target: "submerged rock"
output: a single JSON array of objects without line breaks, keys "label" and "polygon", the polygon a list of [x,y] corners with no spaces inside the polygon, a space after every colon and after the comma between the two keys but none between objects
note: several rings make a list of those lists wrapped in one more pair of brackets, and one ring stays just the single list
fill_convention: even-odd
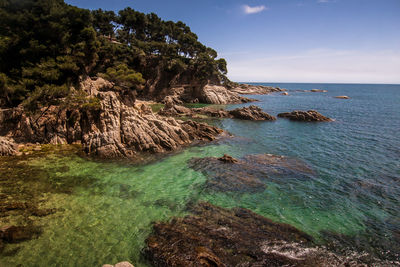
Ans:
[{"label": "submerged rock", "polygon": [[33,226],[5,226],[1,228],[0,229],[0,239],[6,242],[10,243],[14,243],[23,241],[31,239],[40,234],[41,232],[40,228]]},{"label": "submerged rock", "polygon": [[299,160],[282,156],[278,156],[269,154],[262,154],[258,155],[249,155],[237,160],[232,158],[233,164],[225,164],[230,161],[229,156],[218,158],[213,157],[199,158],[194,158],[189,161],[188,165],[193,169],[201,172],[207,176],[206,188],[213,190],[220,191],[247,192],[257,192],[265,190],[266,186],[266,181],[285,182],[292,177],[296,177],[296,179],[311,177],[314,173],[308,166]]},{"label": "submerged rock", "polygon": [[331,121],[333,120],[329,118],[324,116],[318,112],[314,110],[302,111],[298,110],[290,112],[278,114],[278,117],[285,118],[287,118],[294,121],[315,122],[326,122]]},{"label": "submerged rock", "polygon": [[9,156],[14,155],[18,153],[18,146],[14,141],[13,139],[0,136],[0,156]]},{"label": "submerged rock", "polygon": [[356,256],[344,256],[335,254],[325,249],[314,246],[312,237],[290,225],[276,222],[243,208],[226,209],[207,203],[200,203],[191,210],[193,214],[182,218],[176,218],[167,223],[155,223],[153,233],[146,241],[147,246],[144,251],[145,256],[149,259],[154,266],[365,266],[363,259]]}]

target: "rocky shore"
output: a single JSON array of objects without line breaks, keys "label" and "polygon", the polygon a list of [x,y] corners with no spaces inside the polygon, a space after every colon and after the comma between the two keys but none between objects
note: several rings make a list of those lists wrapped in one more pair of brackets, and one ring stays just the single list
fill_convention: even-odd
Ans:
[{"label": "rocky shore", "polygon": [[[81,143],[88,154],[107,158],[132,157],[141,152],[158,153],[176,150],[180,147],[192,144],[193,142],[214,140],[223,131],[209,125],[192,121],[182,121],[163,117],[153,113],[149,107],[145,105],[138,106],[129,102],[115,90],[113,90],[113,84],[101,78],[93,79],[88,78],[81,83],[81,88],[90,96],[94,96],[101,100],[98,110],[90,110],[65,108],[61,106],[50,106],[33,115],[29,115],[24,109],[20,108],[1,110],[0,115],[0,135],[13,139],[19,143],[64,144]],[[8,155],[16,152],[15,147],[10,139],[1,138],[1,154]]]},{"label": "rocky shore", "polygon": [[175,105],[167,103],[164,108],[160,110],[159,114],[164,116],[181,117],[188,117],[195,118],[201,116],[213,117],[218,118],[232,118],[245,120],[260,121],[269,121],[276,120],[276,117],[270,115],[262,111],[263,110],[259,107],[252,105],[248,107],[239,108],[232,110],[228,111],[223,109],[217,109],[212,107],[196,108],[187,108],[183,106]]}]

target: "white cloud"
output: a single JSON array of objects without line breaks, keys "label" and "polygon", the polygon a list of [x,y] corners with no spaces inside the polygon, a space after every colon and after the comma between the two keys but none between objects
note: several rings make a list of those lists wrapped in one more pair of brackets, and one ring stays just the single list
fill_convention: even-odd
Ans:
[{"label": "white cloud", "polygon": [[257,6],[252,7],[248,5],[244,5],[243,8],[243,12],[246,14],[253,14],[261,12],[268,9],[267,7],[263,5]]},{"label": "white cloud", "polygon": [[367,51],[345,50],[321,49],[316,49],[294,54],[270,55],[265,55],[247,54],[226,56],[228,63],[229,70],[228,74],[231,80],[235,81],[264,82],[300,82],[367,83],[393,83],[400,84],[400,52],[391,50],[383,51]]}]

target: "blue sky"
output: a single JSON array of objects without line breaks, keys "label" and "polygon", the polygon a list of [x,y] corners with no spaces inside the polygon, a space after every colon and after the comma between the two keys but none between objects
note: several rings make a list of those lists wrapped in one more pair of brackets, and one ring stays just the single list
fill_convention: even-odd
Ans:
[{"label": "blue sky", "polygon": [[233,81],[274,82],[338,82],[361,83],[400,83],[400,0],[240,0],[112,0],[65,0],[70,4],[85,8],[94,9],[100,8],[117,11],[128,6],[145,13],[154,12],[165,20],[183,21],[198,35],[201,42],[213,48],[228,61],[228,75]]}]

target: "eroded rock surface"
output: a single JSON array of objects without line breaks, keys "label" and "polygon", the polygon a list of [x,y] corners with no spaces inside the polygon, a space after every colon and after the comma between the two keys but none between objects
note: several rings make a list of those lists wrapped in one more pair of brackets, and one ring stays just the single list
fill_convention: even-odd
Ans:
[{"label": "eroded rock surface", "polygon": [[298,110],[290,112],[278,114],[278,117],[285,118],[295,121],[314,122],[328,122],[333,120],[329,118],[324,116],[318,112],[314,110],[302,111]]},{"label": "eroded rock surface", "polygon": [[192,169],[202,172],[207,177],[207,181],[205,185],[207,189],[218,191],[247,192],[258,192],[266,190],[266,181],[282,182],[286,182],[293,177],[297,179],[307,179],[314,174],[313,170],[300,160],[286,157],[267,154],[258,154],[256,155],[248,155],[239,159],[235,159],[230,163],[226,163],[227,157],[219,158],[214,157],[198,158],[191,159],[188,164]]},{"label": "eroded rock surface", "polygon": [[8,156],[15,155],[18,151],[18,146],[14,141],[13,139],[0,136],[0,156]]},{"label": "eroded rock surface", "polygon": [[242,84],[238,84],[240,85],[229,90],[231,91],[240,94],[258,95],[269,94],[271,93],[284,91],[286,90],[276,87],[266,86],[256,85]]},{"label": "eroded rock surface", "polygon": [[192,108],[192,109],[177,105],[168,104],[161,110],[160,110],[159,114],[164,116],[185,117],[197,117],[201,115],[209,117],[222,118],[232,118],[246,120],[255,120],[253,121],[267,120],[269,121],[276,120],[276,117],[272,116],[267,113],[263,112],[261,108],[254,105],[248,107],[238,108],[230,111],[221,109],[217,109],[212,107],[196,108]]},{"label": "eroded rock surface", "polygon": [[207,203],[200,203],[192,209],[193,214],[182,218],[177,218],[167,223],[155,223],[153,234],[146,240],[147,246],[144,253],[154,266],[366,266],[362,258],[337,255],[322,248],[314,247],[310,236],[290,225],[276,222],[243,208],[226,209]]},{"label": "eroded rock surface", "polygon": [[153,113],[150,109],[136,106],[128,99],[112,89],[112,84],[99,78],[95,80],[89,79],[84,80],[81,85],[88,95],[100,99],[100,107],[96,110],[72,109],[59,106],[51,106],[34,115],[29,115],[21,108],[2,111],[0,115],[0,135],[12,137],[21,143],[32,142],[59,144],[82,143],[87,153],[93,155],[110,158],[119,157],[132,157],[138,152],[160,152],[171,151],[183,146],[188,145],[195,141],[210,141],[223,131],[205,124],[189,121],[181,121],[170,118],[166,118]]}]

